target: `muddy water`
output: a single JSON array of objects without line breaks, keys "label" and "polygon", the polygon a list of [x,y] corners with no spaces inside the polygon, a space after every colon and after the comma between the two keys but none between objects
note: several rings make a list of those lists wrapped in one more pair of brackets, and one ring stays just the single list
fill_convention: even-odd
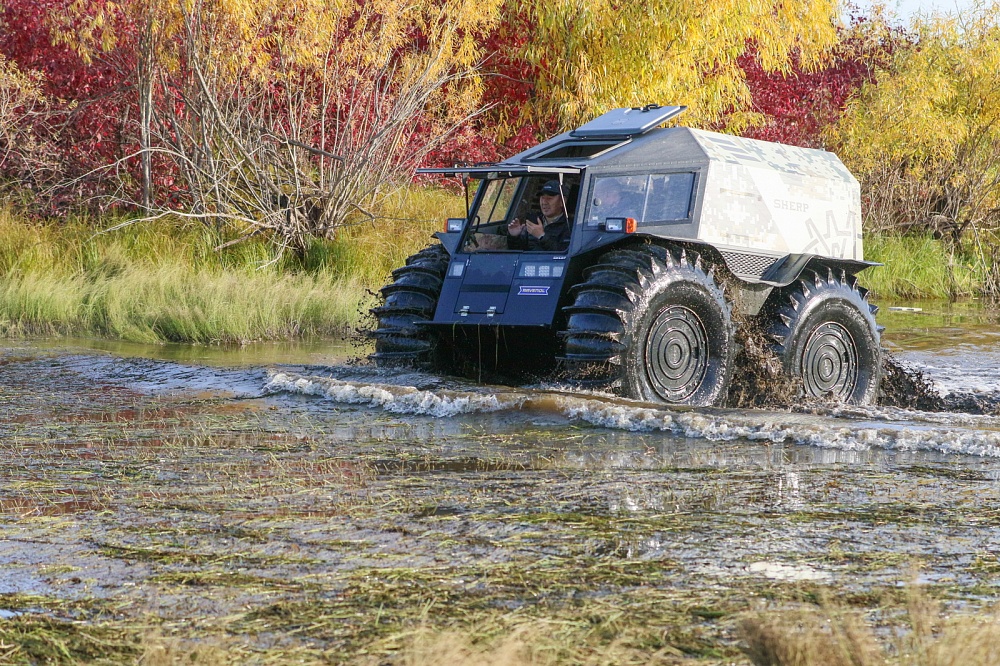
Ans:
[{"label": "muddy water", "polygon": [[[498,387],[422,374],[380,371],[351,361],[356,349],[326,345],[217,349],[110,344],[77,340],[0,344],[0,608],[8,614],[43,613],[79,618],[153,618],[181,634],[242,636],[262,652],[296,646],[341,658],[418,620],[429,599],[450,599],[445,614],[514,613],[571,618],[580,596],[630,608],[636,589],[671,597],[663,608],[716,608],[696,621],[703,651],[679,647],[689,657],[734,656],[733,616],[756,605],[799,599],[802,585],[823,586],[869,604],[914,579],[955,605],[990,607],[1000,585],[1000,416],[807,404],[781,410],[669,409],[549,386]],[[994,405],[1000,395],[1000,313],[974,305],[904,304],[920,312],[881,310],[885,344],[903,366],[919,370],[940,393]],[[305,629],[274,609],[316,602],[342,629],[327,631],[318,619]],[[379,629],[357,619],[395,599]],[[376,604],[369,586],[377,583],[385,598]]]}]

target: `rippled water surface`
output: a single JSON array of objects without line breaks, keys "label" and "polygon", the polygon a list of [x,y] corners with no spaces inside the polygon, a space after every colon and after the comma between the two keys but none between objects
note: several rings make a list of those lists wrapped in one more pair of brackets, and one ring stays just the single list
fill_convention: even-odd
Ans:
[{"label": "rippled water surface", "polygon": [[[648,589],[690,595],[685,602],[723,608],[703,631],[723,652],[733,641],[729,610],[752,607],[755,599],[782,599],[781,586],[820,585],[867,595],[916,578],[962,604],[991,604],[1000,578],[1000,416],[806,404],[791,410],[669,409],[551,386],[500,387],[418,373],[387,372],[355,361],[365,353],[349,346],[265,346],[237,350],[147,346],[78,341],[7,341],[0,350],[0,603],[20,614],[26,595],[52,600],[111,599],[132,611],[177,620],[195,616],[229,634],[248,631],[246,610],[314,594],[342,596],[373,578],[394,586],[404,568],[430,589],[466,589],[463,599],[486,595],[494,607],[560,613],[573,594],[623,595],[635,585],[598,576],[601,566],[641,567]],[[902,365],[921,371],[941,393],[966,393],[998,401],[1000,314],[977,305],[907,304],[921,311],[881,310],[885,345]],[[506,566],[568,581],[542,600],[523,583],[490,587]],[[184,579],[237,575],[283,584],[190,587]]]}]

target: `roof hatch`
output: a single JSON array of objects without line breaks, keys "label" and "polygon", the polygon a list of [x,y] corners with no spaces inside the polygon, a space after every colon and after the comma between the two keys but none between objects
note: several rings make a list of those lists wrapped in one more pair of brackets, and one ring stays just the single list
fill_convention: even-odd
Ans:
[{"label": "roof hatch", "polygon": [[590,159],[601,155],[626,143],[628,139],[613,138],[609,140],[573,140],[559,142],[544,149],[524,157],[525,161],[531,160],[554,159],[564,160],[579,159]]},{"label": "roof hatch", "polygon": [[661,106],[652,104],[644,107],[614,109],[570,132],[571,136],[578,138],[625,139],[646,133],[651,129],[677,116],[685,110],[687,106]]}]

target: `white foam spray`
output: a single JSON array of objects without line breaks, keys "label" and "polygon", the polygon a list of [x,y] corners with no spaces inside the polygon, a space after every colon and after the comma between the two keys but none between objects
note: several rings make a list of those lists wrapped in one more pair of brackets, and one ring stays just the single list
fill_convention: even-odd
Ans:
[{"label": "white foam spray", "polygon": [[670,408],[591,394],[578,395],[559,391],[489,387],[460,391],[440,389],[422,390],[412,386],[302,376],[280,371],[272,375],[264,390],[268,392],[287,392],[321,396],[339,403],[364,405],[392,412],[442,418],[473,414],[513,411],[586,422],[600,427],[639,432],[667,432],[681,437],[719,441],[742,440],[781,443],[792,443],[849,451],[863,451],[875,448],[904,451],[936,451],[940,453],[1000,457],[1000,418],[984,416],[935,414],[895,409],[847,407],[818,408],[809,413],[711,409]]}]

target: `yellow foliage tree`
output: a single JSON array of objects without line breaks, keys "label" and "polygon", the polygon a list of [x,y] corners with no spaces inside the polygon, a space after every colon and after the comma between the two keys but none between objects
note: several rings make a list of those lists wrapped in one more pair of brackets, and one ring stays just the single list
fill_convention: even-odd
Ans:
[{"label": "yellow foliage tree", "polygon": [[[573,125],[609,108],[659,103],[688,105],[685,124],[716,124],[727,110],[738,111],[728,119],[734,131],[756,119],[750,112],[750,94],[737,58],[749,48],[755,48],[762,65],[770,71],[789,71],[792,54],[798,54],[803,67],[817,65],[837,39],[839,0],[714,0],[703,2],[684,0],[648,0],[640,3],[617,0],[528,0],[527,8],[535,31],[528,43],[525,56],[538,70],[537,103],[533,111],[537,120],[557,117],[563,126]],[[522,0],[511,0],[507,11],[518,11]]]},{"label": "yellow foliage tree", "polygon": [[916,41],[912,47],[898,50],[889,68],[878,73],[875,81],[862,87],[828,137],[862,182],[867,230],[878,231],[929,230],[957,241],[969,230],[992,230],[1000,226],[1000,67],[1000,3],[993,2],[961,17],[939,16],[916,21],[911,29]]}]

